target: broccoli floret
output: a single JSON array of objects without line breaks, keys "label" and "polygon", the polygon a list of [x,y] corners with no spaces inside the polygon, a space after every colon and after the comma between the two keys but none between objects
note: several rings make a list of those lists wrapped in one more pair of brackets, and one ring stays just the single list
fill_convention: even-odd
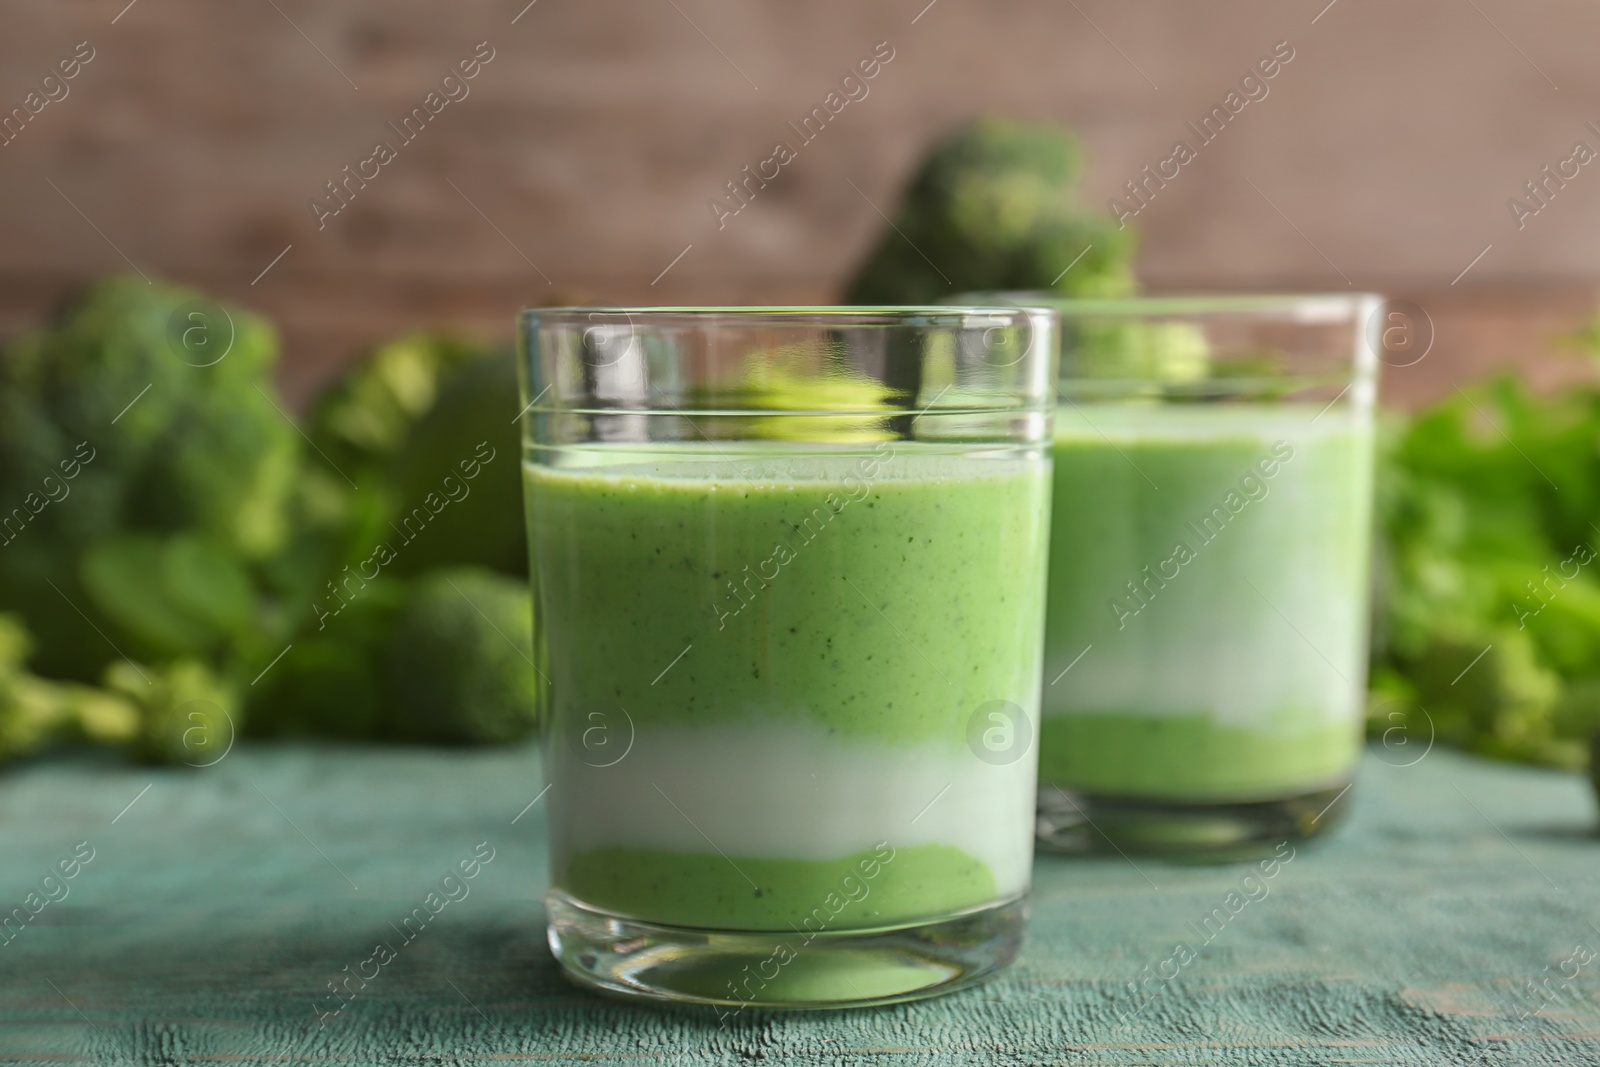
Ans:
[{"label": "broccoli floret", "polygon": [[252,626],[256,592],[245,564],[212,541],[188,533],[165,537],[148,534],[112,534],[88,546],[79,562],[78,575],[92,602],[103,615],[133,639],[126,650],[132,654],[149,653],[161,657],[222,652],[229,638],[245,633]]},{"label": "broccoli floret", "polygon": [[0,765],[34,753],[57,742],[79,740],[102,744],[123,744],[132,740],[138,729],[138,715],[133,705],[119,695],[89,686],[49,681],[31,674],[25,666],[33,644],[25,627],[17,616],[0,614]]},{"label": "broccoli floret", "polygon": [[[1554,715],[1562,690],[1560,678],[1540,662],[1536,650],[1524,631],[1503,627],[1466,636],[1441,636],[1410,665],[1409,676],[1415,687],[1417,706],[1427,711],[1439,740],[1491,756],[1569,765],[1578,752],[1570,742],[1564,747],[1554,733]],[[1408,737],[1427,736],[1422,722],[1408,722]]]},{"label": "broccoli floret", "polygon": [[[850,444],[893,439],[886,420],[904,410],[903,403],[916,398],[897,395],[890,385],[842,366],[826,343],[776,346],[751,352],[737,377],[687,390],[683,403],[687,409],[762,411],[776,414],[691,419],[690,439],[789,440]],[[830,414],[781,414],[777,412],[826,412]]]},{"label": "broccoli floret", "polygon": [[480,568],[450,568],[418,578],[397,623],[387,653],[386,687],[387,709],[397,739],[427,743],[502,743],[528,737],[536,727],[535,702],[541,683],[532,660],[532,611],[527,584]]},{"label": "broccoli floret", "polygon": [[[442,563],[483,563],[516,573],[526,570],[513,359],[465,342],[418,336],[385,347],[319,404],[307,449],[276,398],[269,376],[276,341],[264,322],[181,289],[118,278],[87,290],[42,331],[13,344],[0,364],[0,506],[17,505],[0,516],[0,609],[13,608],[40,636],[40,670],[59,678],[104,679],[105,689],[45,681],[22,670],[28,639],[18,623],[0,625],[0,761],[71,736],[127,745],[140,759],[205,765],[245,726],[239,698],[248,691],[257,734],[479,741],[525,736],[531,725],[531,688],[525,692],[531,627],[526,585],[477,571],[451,572],[482,615],[443,576],[413,585],[401,576]],[[432,511],[419,536],[400,542],[393,526],[415,503]],[[344,582],[349,563],[366,576],[381,542],[394,542],[380,577]],[[259,689],[244,685],[271,662]]]},{"label": "broccoli floret", "polygon": [[1592,677],[1600,650],[1600,530],[1590,524],[1600,517],[1600,450],[1600,394],[1587,387],[1539,398],[1508,377],[1452,396],[1420,415],[1385,445],[1379,480],[1381,596],[1374,653],[1374,676],[1403,679],[1434,718],[1441,738],[1490,755],[1570,766],[1582,762],[1585,739],[1600,723],[1600,692]]},{"label": "broccoli floret", "polygon": [[248,725],[250,737],[320,737],[367,741],[381,736],[382,698],[380,667],[368,650],[347,638],[341,639],[311,639],[298,642],[272,671],[270,684],[249,704]]},{"label": "broccoli floret", "polygon": [[322,478],[321,495],[343,514],[347,541],[330,570],[361,556],[431,495],[449,504],[431,513],[425,531],[399,553],[394,573],[415,574],[441,566],[466,565],[487,566],[512,575],[526,575],[528,565],[521,494],[517,383],[513,353],[453,337],[419,334],[376,348],[355,370],[319,400],[311,420],[311,439],[360,489],[344,495],[347,483]]},{"label": "broccoli floret", "polygon": [[219,678],[205,663],[191,659],[177,659],[159,666],[141,665],[121,659],[106,669],[106,687],[136,705],[140,722],[130,750],[134,756],[148,763],[186,763],[192,766],[206,766],[220,760],[230,750],[240,726],[239,703],[235,687]]},{"label": "broccoli floret", "polygon": [[298,637],[280,661],[251,689],[247,718],[249,735],[264,737],[331,737],[349,740],[371,740],[389,733],[384,679],[387,649],[400,611],[409,595],[409,583],[381,576],[355,592],[347,605]]},{"label": "broccoli floret", "polygon": [[[38,669],[51,676],[91,680],[122,653],[143,657],[179,652],[205,654],[231,639],[250,644],[256,638],[236,599],[238,570],[281,551],[289,534],[289,500],[301,451],[297,432],[278,407],[269,374],[277,343],[265,322],[240,310],[203,303],[193,291],[117,277],[93,287],[68,306],[47,329],[12,344],[0,361],[0,609],[19,613],[39,640]],[[127,569],[150,564],[161,555],[160,574],[133,576]],[[162,586],[143,615],[143,592]]]},{"label": "broccoli floret", "polygon": [[845,301],[854,304],[929,304],[969,290],[1053,290],[1063,295],[1113,297],[1132,293],[1132,233],[1095,214],[1088,214],[1074,201],[1073,188],[1081,167],[1078,145],[1068,132],[1056,126],[988,118],[960,130],[935,145],[908,186],[888,230],[848,288]]},{"label": "broccoli floret", "polygon": [[[389,685],[389,646],[413,589],[409,577],[444,565],[484,565],[512,574],[526,574],[527,554],[521,495],[515,366],[510,353],[451,337],[418,334],[379,347],[318,401],[310,421],[310,439],[332,463],[309,469],[302,498],[306,519],[286,581],[300,592],[292,648],[250,695],[249,732],[262,737],[324,736],[350,740],[427,739],[429,725],[418,726],[405,717],[413,695]],[[453,705],[435,713],[447,719],[456,714]]]},{"label": "broccoli floret", "polygon": [[526,583],[482,568],[444,568],[413,579],[382,578],[369,584],[321,630],[299,638],[252,696],[249,719],[252,736],[313,736],[426,743],[498,743],[519,740],[532,733],[537,685],[531,658],[531,604]]},{"label": "broccoli floret", "polygon": [[463,366],[483,356],[481,348],[463,340],[425,334],[415,334],[374,348],[358,365],[319,397],[309,420],[311,439],[332,461],[359,483],[366,468],[386,469],[405,442],[416,423],[432,410],[448,380]]},{"label": "broccoli floret", "polygon": [[518,386],[514,358],[509,350],[486,352],[460,368],[443,386],[436,404],[415,426],[394,460],[393,478],[401,508],[413,508],[432,494],[449,501],[421,534],[400,553],[396,572],[407,575],[446,566],[481,566],[519,577],[528,574],[528,555],[523,507]]},{"label": "broccoli floret", "polygon": [[1065,376],[1094,379],[1119,379],[1151,383],[1153,389],[1204,379],[1213,372],[1209,341],[1196,325],[1178,321],[1092,320],[1063,322],[1062,370]]}]

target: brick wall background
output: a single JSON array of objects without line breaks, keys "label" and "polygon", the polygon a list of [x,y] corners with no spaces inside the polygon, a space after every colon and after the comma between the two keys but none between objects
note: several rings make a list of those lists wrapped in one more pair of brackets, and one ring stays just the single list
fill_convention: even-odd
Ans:
[{"label": "brick wall background", "polygon": [[[1585,167],[1519,230],[1505,202],[1581,139],[1600,150],[1600,66],[1592,62],[1600,9],[1575,0],[1522,7],[1505,0],[1133,0],[856,0],[535,0],[357,0],[333,5],[302,0],[59,0],[6,8],[0,28],[0,110],[10,112],[82,40],[95,56],[0,152],[0,333],[21,329],[81,279],[128,266],[193,282],[273,314],[287,338],[283,385],[300,400],[364,345],[415,326],[443,324],[503,337],[519,304],[560,298],[639,302],[798,302],[830,299],[884,225],[881,217],[929,139],[961,120],[991,111],[1062,120],[1078,131],[1090,155],[1083,196],[1101,208],[1129,177],[1157,160],[1277,42],[1288,41],[1296,58],[1139,216],[1142,278],[1153,288],[1377,288],[1422,302],[1437,324],[1436,351],[1419,366],[1391,374],[1387,390],[1401,402],[1435,394],[1498,363],[1519,362],[1543,380],[1571,372],[1548,341],[1589,314],[1600,275],[1600,166]],[[896,57],[751,206],[719,230],[706,204],[882,40]],[[478,75],[321,230],[307,202],[372,150],[481,41],[494,53]]]}]

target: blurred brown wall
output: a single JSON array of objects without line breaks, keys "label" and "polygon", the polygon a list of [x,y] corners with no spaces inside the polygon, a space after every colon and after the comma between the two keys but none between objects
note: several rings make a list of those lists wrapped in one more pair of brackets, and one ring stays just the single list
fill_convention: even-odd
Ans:
[{"label": "blurred brown wall", "polygon": [[[442,324],[505,337],[518,304],[579,297],[620,302],[798,302],[830,299],[883,227],[898,189],[931,137],[966,118],[991,112],[1057,119],[1078,130],[1090,155],[1083,196],[1098,210],[1147,164],[1154,164],[1265,55],[1286,40],[1295,57],[1139,214],[1142,278],[1157,288],[1376,288],[1418,300],[1436,320],[1436,349],[1423,364],[1390,374],[1389,393],[1402,400],[1436,394],[1498,362],[1522,361],[1543,379],[1562,373],[1546,341],[1589,313],[1600,271],[1600,162],[1580,168],[1519,231],[1506,202],[1583,140],[1600,151],[1600,68],[1592,59],[1600,8],[1573,0],[1523,7],[1504,0],[1292,1],[953,0],[799,4],[716,0],[461,0],[457,3],[144,0],[11,5],[0,33],[0,108],[9,113],[82,40],[95,55],[0,151],[0,331],[15,332],[81,279],[128,267],[183,279],[272,313],[286,334],[285,388],[300,399],[367,343],[415,326]],[[883,40],[895,56],[814,142],[801,146],[788,130]],[[796,143],[800,156],[720,231],[707,202],[782,139]],[[481,41],[494,56],[409,144],[392,130]],[[398,152],[321,230],[308,202],[383,139]]]}]

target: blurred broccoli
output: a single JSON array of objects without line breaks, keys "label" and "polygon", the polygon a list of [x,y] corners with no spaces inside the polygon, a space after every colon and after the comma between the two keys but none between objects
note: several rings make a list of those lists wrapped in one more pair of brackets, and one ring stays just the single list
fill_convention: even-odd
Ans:
[{"label": "blurred broccoli", "polygon": [[[308,435],[328,462],[311,464],[304,481],[305,511],[297,573],[313,575],[296,604],[292,648],[249,695],[249,734],[264,737],[332,737],[350,740],[390,738],[397,735],[387,649],[412,591],[411,577],[443,565],[482,565],[520,576],[527,568],[520,476],[517,385],[511,356],[465,340],[419,333],[375,349],[314,405]],[[453,704],[437,714],[455,715]]]},{"label": "blurred broccoli", "polygon": [[1489,755],[1570,766],[1582,764],[1587,737],[1600,726],[1600,573],[1594,546],[1600,538],[1600,394],[1592,387],[1576,388],[1537,398],[1512,377],[1453,394],[1390,436],[1384,448],[1379,480],[1380,604],[1374,649],[1374,687],[1397,689],[1428,712],[1440,737]]},{"label": "blurred broccoli", "polygon": [[[510,353],[421,334],[384,346],[318,403],[305,440],[278,403],[270,378],[277,343],[264,321],[177,288],[118,277],[87,289],[42,330],[11,345],[0,362],[0,509],[0,580],[0,638],[0,762],[72,737],[125,746],[140,759],[205,766],[225,753],[245,724],[244,695],[258,735],[491,742],[524,736],[531,727],[530,609],[526,583],[474,569],[433,573],[442,564],[482,564],[520,575],[526,571],[514,367]],[[104,688],[47,680],[25,670],[30,628],[39,638],[39,671],[54,678],[103,680]]]},{"label": "blurred broccoli", "polygon": [[860,443],[893,439],[885,420],[903,410],[903,403],[916,398],[899,396],[889,385],[844,366],[828,344],[808,343],[757,349],[748,353],[737,376],[686,390],[683,402],[688,409],[735,409],[753,412],[825,412],[829,414],[785,414],[691,418],[691,439],[788,440],[840,443]]},{"label": "blurred broccoli", "polygon": [[79,560],[78,578],[101,615],[133,639],[131,649],[161,657],[218,652],[232,636],[248,631],[253,621],[256,592],[245,563],[216,542],[187,532],[166,537],[142,533],[111,533],[87,546]]},{"label": "blurred broccoli", "polygon": [[[518,392],[513,353],[453,337],[418,334],[379,347],[317,402],[310,421],[311,440],[357,487],[346,506],[348,542],[332,570],[361,556],[431,494],[450,503],[433,513],[425,531],[398,553],[394,573],[413,574],[443,565],[481,565],[519,576],[528,571],[521,493]],[[337,500],[345,485],[320,474],[328,499]]]},{"label": "blurred broccoli", "polygon": [[1179,321],[1105,320],[1092,318],[1080,321],[1068,320],[1063,323],[1063,373],[1082,378],[1131,379],[1169,385],[1197,381],[1228,368],[1223,363],[1213,367],[1210,346],[1204,332],[1195,324]]},{"label": "blurred broccoli", "polygon": [[388,707],[384,684],[387,647],[410,589],[409,582],[382,576],[363,587],[337,615],[297,636],[289,652],[252,688],[247,717],[249,735],[265,737],[329,737],[350,740],[379,739],[390,731],[386,723]]},{"label": "blurred broccoli", "polygon": [[253,736],[313,736],[426,743],[499,743],[523,739],[533,731],[537,678],[531,659],[531,603],[526,583],[479,567],[443,568],[412,579],[383,578],[370,584],[321,630],[299,639],[253,695],[248,722]]},{"label": "blurred broccoli", "polygon": [[536,726],[535,703],[540,682],[532,658],[532,609],[527,584],[479,568],[454,568],[433,572],[414,581],[411,595],[397,622],[387,650],[386,697],[394,735],[400,740],[428,743],[502,743],[529,737]]},{"label": "blurred broccoli", "polygon": [[93,681],[121,653],[145,659],[173,654],[211,655],[225,648],[249,657],[265,642],[250,605],[250,570],[283,549],[290,535],[290,500],[300,456],[299,436],[277,405],[270,374],[277,347],[271,329],[256,316],[202,301],[192,291],[121,276],[93,286],[66,307],[50,326],[9,346],[0,365],[0,608],[21,614],[39,641],[38,668],[47,675]]},{"label": "blurred broccoli", "polygon": [[[1581,746],[1555,736],[1554,713],[1561,690],[1561,679],[1540,662],[1531,640],[1514,628],[1504,627],[1456,637],[1440,636],[1417,658],[1408,662],[1399,705],[1406,721],[1373,722],[1375,731],[1402,724],[1409,740],[1429,737],[1491,757],[1575,766],[1581,764]],[[1393,681],[1386,687],[1375,679],[1376,688],[1395,692]]]},{"label": "blurred broccoli", "polygon": [[79,740],[102,744],[124,744],[134,739],[138,729],[138,715],[133,705],[115,694],[87,686],[49,681],[29,673],[25,666],[33,645],[26,629],[17,616],[0,614],[0,765],[41,750],[57,742]]},{"label": "blurred broccoli", "polygon": [[367,469],[386,471],[416,424],[432,410],[450,377],[465,365],[483,356],[481,346],[460,339],[426,334],[415,334],[378,346],[318,398],[309,420],[310,439],[336,466],[352,476],[358,484]]},{"label": "blurred broccoli", "polygon": [[965,127],[936,144],[912,179],[894,215],[894,222],[848,287],[845,300],[853,304],[930,304],[964,291],[1052,289],[1063,295],[1111,297],[1132,293],[1132,231],[1118,228],[1097,213],[1087,213],[1077,204],[1072,190],[1082,167],[1078,145],[1067,131],[1054,125],[986,119]]},{"label": "blurred broccoli", "polygon": [[106,687],[127,699],[138,708],[139,726],[131,748],[135,757],[151,763],[186,763],[192,766],[205,766],[220,760],[232,747],[239,723],[239,703],[233,686],[217,677],[204,663],[191,659],[178,659],[159,666],[140,665],[124,660],[113,663],[106,670]]},{"label": "blurred broccoli", "polygon": [[413,574],[441,566],[483,566],[517,577],[528,574],[528,555],[523,507],[518,385],[513,354],[508,350],[484,353],[460,369],[444,385],[435,406],[418,422],[394,460],[393,477],[402,509],[416,506],[431,492],[451,499],[419,537],[405,548],[397,562],[398,573]]}]

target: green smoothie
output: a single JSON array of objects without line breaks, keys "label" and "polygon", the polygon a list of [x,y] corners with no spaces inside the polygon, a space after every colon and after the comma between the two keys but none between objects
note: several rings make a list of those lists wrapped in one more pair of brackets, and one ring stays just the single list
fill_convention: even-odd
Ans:
[{"label": "green smoothie", "polygon": [[[656,922],[713,929],[792,930],[822,910],[828,929],[858,929],[924,920],[1018,896],[1027,887],[1032,838],[1034,751],[1003,765],[977,758],[969,746],[969,719],[987,702],[1010,701],[1036,725],[1049,487],[1044,460],[1000,452],[976,455],[901,442],[794,455],[778,448],[729,457],[700,446],[592,447],[564,452],[562,465],[527,467],[540,671],[544,673],[555,887],[592,908]],[[596,729],[605,732],[604,759],[585,749]]]},{"label": "green smoothie", "polygon": [[1107,797],[1205,802],[1280,799],[1344,782],[1357,759],[1362,729],[1366,649],[1372,441],[1370,424],[1346,411],[1294,405],[1101,403],[1064,406],[1057,419],[1040,781]]},{"label": "green smoothie", "polygon": [[[913,848],[878,852],[868,850],[826,861],[743,857],[737,865],[756,885],[730,880],[728,860],[714,853],[686,853],[645,849],[593,849],[576,855],[565,872],[565,887],[580,900],[625,914],[648,914],[654,921],[669,925],[706,926],[709,920],[724,928],[779,930],[810,917],[813,927],[827,920],[828,929],[892,926],[932,916],[953,914],[998,897],[994,876],[987,866],[962,850],[948,845],[924,845]],[[806,916],[794,914],[797,900],[810,906]],[[849,908],[849,914],[840,921],[831,920]]]}]

